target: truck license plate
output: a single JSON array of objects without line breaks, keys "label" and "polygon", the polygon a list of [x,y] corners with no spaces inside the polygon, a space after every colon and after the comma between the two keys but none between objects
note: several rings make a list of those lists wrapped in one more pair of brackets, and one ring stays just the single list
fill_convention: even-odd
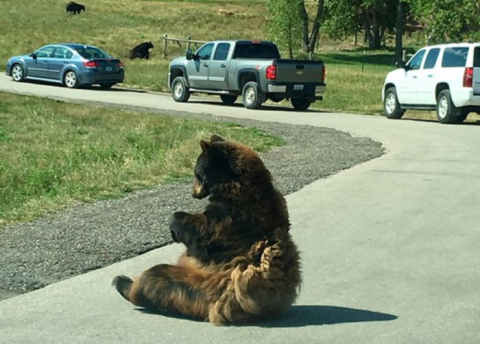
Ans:
[{"label": "truck license plate", "polygon": [[304,85],[294,85],[294,90],[299,91],[299,90],[303,90]]}]

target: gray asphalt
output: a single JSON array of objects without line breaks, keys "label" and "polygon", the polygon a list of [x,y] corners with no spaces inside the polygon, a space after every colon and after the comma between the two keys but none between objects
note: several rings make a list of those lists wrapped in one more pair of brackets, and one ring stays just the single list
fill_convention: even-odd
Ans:
[{"label": "gray asphalt", "polygon": [[224,108],[206,100],[193,100],[186,104],[174,103],[168,96],[120,91],[75,90],[32,84],[16,84],[0,76],[0,89],[67,99],[128,104],[162,109],[208,113],[218,116],[238,117],[333,128],[382,142],[388,152],[383,156],[313,183],[287,197],[291,218],[293,236],[302,251],[304,282],[298,302],[284,320],[257,326],[233,327],[216,327],[210,324],[149,314],[136,309],[122,299],[110,285],[111,278],[118,274],[134,275],[159,262],[173,262],[182,249],[181,245],[173,245],[0,302],[0,343],[151,343],[156,342],[183,343],[187,342],[208,343],[281,343],[314,342],[337,343],[479,343],[480,295],[478,288],[480,284],[478,245],[480,241],[480,214],[477,210],[480,188],[478,181],[480,129],[476,124],[446,126],[433,122],[405,120],[394,121],[379,117],[319,112],[301,113],[279,109],[249,111],[240,107]]}]

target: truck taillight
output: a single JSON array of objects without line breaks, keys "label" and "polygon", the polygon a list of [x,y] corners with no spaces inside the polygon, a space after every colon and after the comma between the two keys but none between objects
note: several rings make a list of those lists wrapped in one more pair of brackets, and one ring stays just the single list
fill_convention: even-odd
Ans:
[{"label": "truck taillight", "polygon": [[463,87],[472,87],[473,83],[473,69],[472,67],[469,67],[465,68],[463,80]]},{"label": "truck taillight", "polygon": [[322,68],[322,81],[325,81],[326,74],[326,70],[324,65]]},{"label": "truck taillight", "polygon": [[271,65],[266,68],[266,78],[272,80],[276,79],[276,65]]}]

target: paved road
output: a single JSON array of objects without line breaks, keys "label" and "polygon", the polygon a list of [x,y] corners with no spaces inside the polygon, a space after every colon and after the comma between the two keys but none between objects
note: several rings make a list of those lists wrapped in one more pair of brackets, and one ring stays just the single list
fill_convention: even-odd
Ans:
[{"label": "paved road", "polygon": [[259,120],[330,127],[359,136],[367,136],[384,144],[388,152],[384,156],[314,183],[287,197],[295,239],[302,251],[304,282],[300,298],[287,317],[281,321],[260,326],[232,327],[216,327],[206,323],[164,317],[138,311],[120,298],[109,284],[113,276],[120,273],[134,275],[158,262],[173,262],[183,247],[174,245],[16,297],[0,302],[0,343],[212,343],[366,343],[473,344],[479,342],[480,334],[480,283],[478,246],[480,242],[479,181],[480,156],[478,152],[480,127],[475,124],[448,126],[432,122],[410,121],[392,121],[378,117],[316,112],[299,113],[280,109],[272,110],[247,111],[241,107],[227,107],[199,100],[184,104],[174,103],[168,96],[121,91],[71,90],[53,86],[13,83],[1,75],[0,89],[67,99],[117,103],[171,110],[191,111],[231,117],[246,117]]}]

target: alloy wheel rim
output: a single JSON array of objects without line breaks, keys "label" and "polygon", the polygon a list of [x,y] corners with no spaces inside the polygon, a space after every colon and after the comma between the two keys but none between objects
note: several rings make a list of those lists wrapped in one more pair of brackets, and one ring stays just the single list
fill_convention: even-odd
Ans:
[{"label": "alloy wheel rim", "polygon": [[12,72],[12,76],[15,81],[18,81],[22,79],[23,75],[23,71],[21,67],[17,65],[15,67],[14,65]]},{"label": "alloy wheel rim", "polygon": [[68,72],[65,78],[65,82],[68,87],[72,87],[75,86],[77,80],[76,75],[72,72]]},{"label": "alloy wheel rim", "polygon": [[444,118],[446,117],[448,110],[448,103],[446,97],[442,97],[439,102],[439,108],[438,113],[439,117],[443,119]]},{"label": "alloy wheel rim", "polygon": [[247,103],[249,104],[253,104],[255,100],[255,92],[253,88],[251,87],[247,89],[245,93],[246,93],[245,98]]},{"label": "alloy wheel rim", "polygon": [[180,98],[183,94],[184,90],[183,92],[183,87],[181,83],[179,82],[178,81],[175,85],[174,90],[175,96],[176,98]]},{"label": "alloy wheel rim", "polygon": [[388,114],[390,114],[394,112],[396,107],[396,100],[394,95],[393,94],[389,94],[387,97],[386,101],[385,108]]}]

